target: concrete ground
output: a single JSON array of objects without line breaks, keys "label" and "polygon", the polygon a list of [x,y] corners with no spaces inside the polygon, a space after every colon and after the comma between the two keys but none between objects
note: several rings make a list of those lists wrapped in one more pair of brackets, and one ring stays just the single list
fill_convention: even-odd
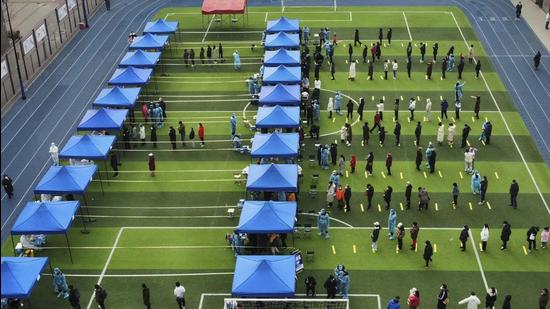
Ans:
[{"label": "concrete ground", "polygon": [[15,1],[11,0],[7,2],[10,12],[10,18],[14,32],[19,30],[22,37],[26,37],[32,30],[36,26],[43,22],[44,18],[51,14],[55,14],[54,9],[66,2],[63,0],[17,0]]}]

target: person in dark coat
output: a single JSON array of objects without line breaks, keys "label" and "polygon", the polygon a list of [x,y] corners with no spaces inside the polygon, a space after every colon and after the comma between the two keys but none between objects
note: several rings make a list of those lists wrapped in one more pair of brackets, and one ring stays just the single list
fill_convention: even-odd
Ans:
[{"label": "person in dark coat", "polygon": [[474,105],[474,110],[475,116],[478,120],[479,119],[479,115],[480,109],[481,98],[480,96],[476,96],[476,101]]},{"label": "person in dark coat", "polygon": [[119,163],[118,158],[115,152],[111,152],[110,157],[110,166],[111,166],[114,173],[113,177],[117,177],[119,174],[118,169]]},{"label": "person in dark coat", "polygon": [[434,44],[432,48],[433,54],[433,62],[435,63],[437,60],[438,51],[439,47],[437,42],[435,43]]},{"label": "person in dark coat", "polygon": [[352,195],[352,191],[350,185],[346,185],[344,190],[344,194],[345,206],[344,211],[347,212],[351,211],[351,206],[350,202]]},{"label": "person in dark coat", "polygon": [[143,303],[147,309],[151,309],[150,295],[150,291],[148,287],[143,283],[142,286],[142,295]]},{"label": "person in dark coat", "polygon": [[391,167],[393,162],[393,158],[391,153],[388,153],[386,159],[386,164],[387,172],[388,176],[391,175]]},{"label": "person in dark coat", "polygon": [[387,32],[387,36],[386,37],[388,41],[388,45],[391,45],[391,43],[393,32],[392,28],[389,28]]},{"label": "person in dark coat", "polygon": [[363,114],[364,110],[365,102],[364,98],[360,98],[360,101],[357,110],[358,115],[359,113],[359,121],[362,121],[363,119]]},{"label": "person in dark coat", "polygon": [[411,78],[412,62],[410,59],[409,57],[406,61],[408,63],[406,64],[408,77],[409,79]]},{"label": "person in dark coat", "polygon": [[462,75],[464,68],[465,65],[463,57],[460,57],[458,67],[457,65],[458,75],[458,79],[460,80],[462,79]]},{"label": "person in dark coat", "polygon": [[174,128],[175,127],[170,126],[169,131],[169,137],[172,147],[173,150],[177,149],[176,148],[176,132]]},{"label": "person in dark coat", "polygon": [[444,116],[446,120],[448,117],[447,113],[449,105],[447,100],[445,99],[443,99],[440,104],[441,110],[441,118],[442,120]]},{"label": "person in dark coat", "polygon": [[332,275],[330,275],[326,281],[324,283],[324,287],[326,290],[328,299],[334,299],[337,291],[337,287],[338,283],[337,279]]},{"label": "person in dark coat", "polygon": [[335,143],[331,143],[329,151],[330,151],[331,161],[332,165],[336,165],[337,161],[337,144]]},{"label": "person in dark coat", "polygon": [[549,292],[548,288],[544,288],[540,290],[539,304],[539,308],[542,309],[546,309],[546,307],[549,302]]},{"label": "person in dark coat", "polygon": [[409,42],[406,49],[406,54],[408,59],[411,59],[412,52],[413,48],[412,50],[412,44],[413,43]]},{"label": "person in dark coat", "polygon": [[182,142],[182,146],[185,146],[186,132],[186,130],[185,126],[182,121],[179,121],[178,126],[178,132],[180,135],[180,137]]},{"label": "person in dark coat", "polygon": [[188,49],[184,49],[183,56],[184,63],[186,67],[189,65],[189,53]]},{"label": "person in dark coat", "polygon": [[107,297],[107,293],[105,289],[98,284],[95,284],[94,288],[95,290],[95,299],[99,309],[105,309],[105,301]]},{"label": "person in dark coat", "polygon": [[371,184],[367,184],[365,194],[367,198],[367,212],[372,206],[372,199],[374,195],[374,188]]},{"label": "person in dark coat", "polygon": [[461,251],[465,251],[466,249],[466,244],[469,237],[469,229],[468,225],[464,225],[464,226],[460,233],[459,238],[459,239],[461,243],[460,249],[461,247]]},{"label": "person in dark coat", "polygon": [[195,63],[195,54],[194,49],[190,49],[189,54],[189,59],[191,63],[191,66],[194,67]]},{"label": "person in dark coat", "polygon": [[312,276],[308,276],[305,280],[306,292],[306,296],[310,297],[314,297],[316,294],[316,279]]},{"label": "person in dark coat", "polygon": [[380,128],[378,133],[379,137],[379,145],[382,146],[384,145],[386,134],[385,128],[383,126],[381,127]]},{"label": "person in dark coat", "polygon": [[130,149],[130,133],[128,127],[124,126],[126,127],[123,128],[122,137],[124,144],[125,149]]},{"label": "person in dark coat", "polygon": [[430,241],[428,240],[426,241],[425,242],[425,246],[424,250],[423,257],[425,261],[425,268],[428,268],[429,266],[429,262],[433,261],[432,260],[433,252],[433,248]]},{"label": "person in dark coat", "polygon": [[486,176],[483,176],[483,178],[480,183],[480,202],[477,204],[482,205],[485,201],[485,199],[486,193],[488,189],[488,180]]},{"label": "person in dark coat", "polygon": [[369,153],[366,159],[367,160],[366,167],[365,169],[369,176],[371,176],[373,171],[373,166],[374,156],[373,152],[369,152]]},{"label": "person in dark coat", "polygon": [[497,291],[495,287],[490,287],[487,291],[487,293],[485,299],[485,308],[490,308],[490,309],[494,308],[497,298]]},{"label": "person in dark coat", "polygon": [[418,121],[415,129],[416,145],[418,146],[420,145],[420,141],[422,130],[422,126],[420,121]]},{"label": "person in dark coat", "polygon": [[2,179],[2,185],[9,199],[11,199],[13,196],[14,191],[13,182],[11,178],[6,174],[5,173]]},{"label": "person in dark coat", "polygon": [[363,63],[366,63],[367,61],[368,53],[369,49],[368,48],[368,44],[365,44],[364,49],[363,47],[362,55]]},{"label": "person in dark coat", "polygon": [[[373,80],[373,73],[374,69],[373,62],[369,60],[368,61],[368,80]],[[387,72],[386,73],[387,75]]]},{"label": "person in dark coat", "polygon": [[319,79],[321,63],[317,62],[315,62],[314,72],[314,76],[316,80]]},{"label": "person in dark coat", "polygon": [[206,54],[208,61],[209,64],[213,63],[212,62],[212,48],[209,44],[207,47]]},{"label": "person in dark coat", "polygon": [[485,124],[484,128],[485,144],[488,145],[490,144],[490,141],[492,133],[492,125],[490,121],[489,121]]},{"label": "person in dark coat", "polygon": [[515,7],[516,19],[519,19],[521,17],[522,9],[522,5],[521,0]]},{"label": "person in dark coat", "polygon": [[389,210],[391,205],[391,199],[393,191],[392,187],[388,185],[385,190],[384,193],[383,197],[386,204],[386,210]]},{"label": "person in dark coat", "polygon": [[353,119],[353,114],[354,102],[353,104],[352,100],[349,100],[346,106],[347,108],[347,113],[346,117],[351,123]]},{"label": "person in dark coat", "polygon": [[80,294],[77,288],[76,289],[73,285],[69,285],[68,290],[69,288],[69,295],[68,299],[69,303],[73,309],[81,309],[80,300]]},{"label": "person in dark coat", "polygon": [[380,60],[381,56],[381,47],[382,47],[380,43],[376,43],[376,56],[377,60]]},{"label": "person in dark coat", "polygon": [[511,305],[511,301],[512,297],[511,295],[506,295],[504,299],[503,306],[502,304],[502,309],[512,309]]},{"label": "person in dark coat", "polygon": [[396,146],[400,146],[400,140],[401,130],[401,126],[399,122],[397,120],[395,126],[393,133],[395,137],[396,141]]},{"label": "person in dark coat", "polygon": [[475,68],[476,79],[480,78],[479,77],[480,72],[481,68],[481,62],[482,61],[478,60],[477,61]]},{"label": "person in dark coat", "polygon": [[351,63],[353,58],[353,46],[350,44],[349,43],[348,49],[348,53],[349,59],[348,57],[348,62]]},{"label": "person in dark coat", "polygon": [[432,73],[433,69],[433,62],[431,61],[430,60],[427,64],[426,78],[429,80],[431,80]]},{"label": "person in dark coat", "polygon": [[426,44],[422,42],[421,42],[419,47],[421,56],[420,62],[423,63],[425,59],[426,48]]},{"label": "person in dark coat", "polygon": [[507,221],[504,221],[503,224],[500,237],[502,242],[501,249],[502,250],[506,250],[507,248],[507,243],[509,240],[512,233],[511,226]]},{"label": "person in dark coat", "polygon": [[368,122],[365,122],[362,128],[363,130],[363,136],[362,143],[363,141],[363,146],[367,146],[369,141],[370,136],[370,132]]},{"label": "person in dark coat", "polygon": [[422,147],[418,147],[416,155],[416,161],[415,159],[416,168],[419,172],[420,170],[420,166],[422,162],[423,158]]},{"label": "person in dark coat", "polygon": [[470,126],[467,124],[466,123],[462,131],[462,137],[461,148],[463,148],[467,146],[467,139],[471,130]]},{"label": "person in dark coat", "polygon": [[406,209],[410,209],[411,207],[411,199],[413,186],[412,185],[409,180],[408,182],[407,180],[405,191],[406,205]]},{"label": "person in dark coat", "polygon": [[535,70],[538,70],[538,68],[540,64],[541,58],[541,54],[539,50],[536,55],[535,55],[533,59],[534,63]]},{"label": "person in dark coat", "polygon": [[359,34],[359,30],[357,29],[355,29],[354,34],[354,47],[358,45],[357,44],[358,42],[361,47],[362,44],[360,40]]},{"label": "person in dark coat", "polygon": [[441,68],[441,72],[442,74],[441,79],[446,79],[446,75],[445,75],[446,73],[448,64],[447,63],[447,57],[444,57],[442,63]]},{"label": "person in dark coat", "polygon": [[510,199],[510,206],[517,208],[517,197],[519,193],[519,184],[515,181],[517,180],[513,179],[509,189]]},{"label": "person in dark coat", "polygon": [[430,156],[428,158],[427,157],[430,171],[430,173],[434,173],[435,169],[436,160],[437,156],[437,153],[435,149],[433,149]]},{"label": "person in dark coat", "polygon": [[382,44],[383,36],[383,29],[381,28],[379,28],[379,32],[378,37],[380,46]]},{"label": "person in dark coat", "polygon": [[111,0],[105,0],[104,3],[105,1],[106,10],[109,11],[110,11],[110,6],[111,8],[110,1]]},{"label": "person in dark coat", "polygon": [[220,42],[218,46],[218,56],[220,60],[221,63],[225,62],[223,51],[223,48],[221,42]]},{"label": "person in dark coat", "polygon": [[335,63],[333,60],[330,64],[330,70],[331,76],[331,80],[335,80],[335,75],[336,71],[335,67]]},{"label": "person in dark coat", "polygon": [[443,283],[440,289],[439,293],[437,297],[437,309],[446,309],[446,307],[449,302],[448,297],[449,299],[449,293],[448,289],[447,284]]},{"label": "person in dark coat", "polygon": [[529,228],[526,234],[527,235],[528,249],[530,253],[533,250],[537,250],[536,243],[536,239],[539,228],[538,226],[533,226]]},{"label": "person in dark coat", "polygon": [[417,222],[413,222],[412,225],[412,227],[410,229],[410,234],[412,242],[411,246],[411,250],[416,250],[417,244],[417,240],[420,228]]},{"label": "person in dark coat", "polygon": [[150,140],[153,144],[153,148],[157,148],[157,140],[156,125],[152,125],[151,127]]},{"label": "person in dark coat", "polygon": [[205,51],[204,47],[201,47],[199,55],[199,58],[201,62],[201,64],[205,64],[205,60],[204,62],[205,56]]}]

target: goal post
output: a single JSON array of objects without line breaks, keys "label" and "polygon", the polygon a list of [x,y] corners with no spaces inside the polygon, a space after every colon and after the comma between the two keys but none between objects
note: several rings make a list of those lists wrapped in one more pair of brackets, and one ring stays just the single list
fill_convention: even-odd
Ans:
[{"label": "goal post", "polygon": [[349,299],[332,299],[310,298],[290,298],[286,299],[276,298],[224,298],[224,309],[286,309],[290,308],[313,309],[349,309]]}]

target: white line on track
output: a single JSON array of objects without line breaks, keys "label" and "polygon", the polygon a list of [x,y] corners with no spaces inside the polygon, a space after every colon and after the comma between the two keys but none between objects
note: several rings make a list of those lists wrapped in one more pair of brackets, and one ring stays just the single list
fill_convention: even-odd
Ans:
[{"label": "white line on track", "polygon": [[215,102],[249,102],[250,100],[251,99],[244,98],[242,99],[205,99],[185,100],[165,100],[166,103],[186,103]]},{"label": "white line on track", "polygon": [[181,180],[115,180],[111,179],[107,180],[95,180],[94,178],[93,182],[101,182],[106,183],[104,182],[115,183],[187,183],[208,182],[228,182],[235,181],[235,179],[199,179],[193,180],[189,179]]},{"label": "white line on track", "polygon": [[[159,173],[194,173],[198,172],[202,173],[207,172],[236,172],[242,170],[240,169],[229,169],[209,170],[195,170],[190,169],[186,170],[158,170],[154,172]],[[149,173],[149,171],[145,170],[128,170],[124,171],[119,171],[119,173]],[[109,171],[99,171],[105,173],[111,172]]]},{"label": "white line on track", "polygon": [[[185,219],[208,218],[208,219],[215,218],[228,218],[228,216],[226,215],[215,215],[193,216],[176,216],[172,215],[168,216],[150,216],[128,215],[98,215],[94,214],[90,217],[97,218],[103,218],[126,219]],[[88,216],[75,215],[78,217],[86,217]],[[238,216],[236,216],[232,218],[238,218]]]},{"label": "white line on track", "polygon": [[94,209],[151,209],[160,210],[158,211],[165,209],[170,210],[174,210],[197,209],[205,209],[228,208],[232,208],[236,206],[227,206],[229,205],[221,206],[222,205],[216,206],[158,206],[160,205],[152,206],[135,206],[131,205],[127,206],[101,206],[96,205],[92,206],[87,206],[87,208]]},{"label": "white line on track", "polygon": [[215,13],[212,17],[210,22],[205,32],[201,42],[203,42],[204,43],[206,38],[208,34],[208,32],[216,16],[216,15]]},{"label": "white line on track", "polygon": [[406,26],[410,40],[410,41],[414,41],[413,40],[410,29],[407,18],[404,10],[402,13]]},{"label": "white line on track", "polygon": [[489,288],[480,259],[478,251],[477,252],[476,242],[470,229],[468,232],[470,236],[470,242],[473,248],[477,262],[482,278],[486,291]]},{"label": "white line on track", "polygon": [[[233,275],[233,272],[209,272],[207,273],[157,273],[135,274],[105,274],[102,278],[123,278],[144,277],[183,277],[206,276],[212,276],[229,275]],[[69,274],[65,273],[64,275],[67,277],[84,277],[82,278],[90,277],[95,278],[101,276],[98,274]],[[44,273],[45,276],[51,276],[51,274]]]},{"label": "white line on track", "polygon": [[226,80],[206,81],[165,81],[156,79],[155,82],[158,83],[164,83],[183,84],[217,84],[236,83],[244,83],[244,81],[238,80]]},{"label": "white line on track", "polygon": [[[235,148],[227,148],[211,149],[207,148],[183,149],[178,149],[180,148],[172,150],[173,149],[153,149],[155,150],[147,149],[124,149],[121,151],[128,152],[152,152],[150,151],[157,152],[207,152],[228,151],[236,151]],[[186,141],[186,143],[191,143],[188,141]],[[196,141],[197,144],[201,142]]]}]

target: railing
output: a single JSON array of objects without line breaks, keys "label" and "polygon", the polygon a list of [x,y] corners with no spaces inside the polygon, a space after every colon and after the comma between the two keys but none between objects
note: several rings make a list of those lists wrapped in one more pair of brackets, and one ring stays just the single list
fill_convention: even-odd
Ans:
[{"label": "railing", "polygon": [[[65,0],[65,3],[59,6],[38,24],[33,29],[30,33],[22,33],[16,42],[15,46],[19,59],[22,81],[27,85],[74,36],[80,29],[80,23],[84,23],[84,11],[82,6],[86,4],[86,12],[89,18],[104,4],[104,0]],[[1,86],[0,90],[1,106],[1,112],[2,116],[7,112],[20,92],[15,52],[10,41],[10,46],[1,57]]]}]

